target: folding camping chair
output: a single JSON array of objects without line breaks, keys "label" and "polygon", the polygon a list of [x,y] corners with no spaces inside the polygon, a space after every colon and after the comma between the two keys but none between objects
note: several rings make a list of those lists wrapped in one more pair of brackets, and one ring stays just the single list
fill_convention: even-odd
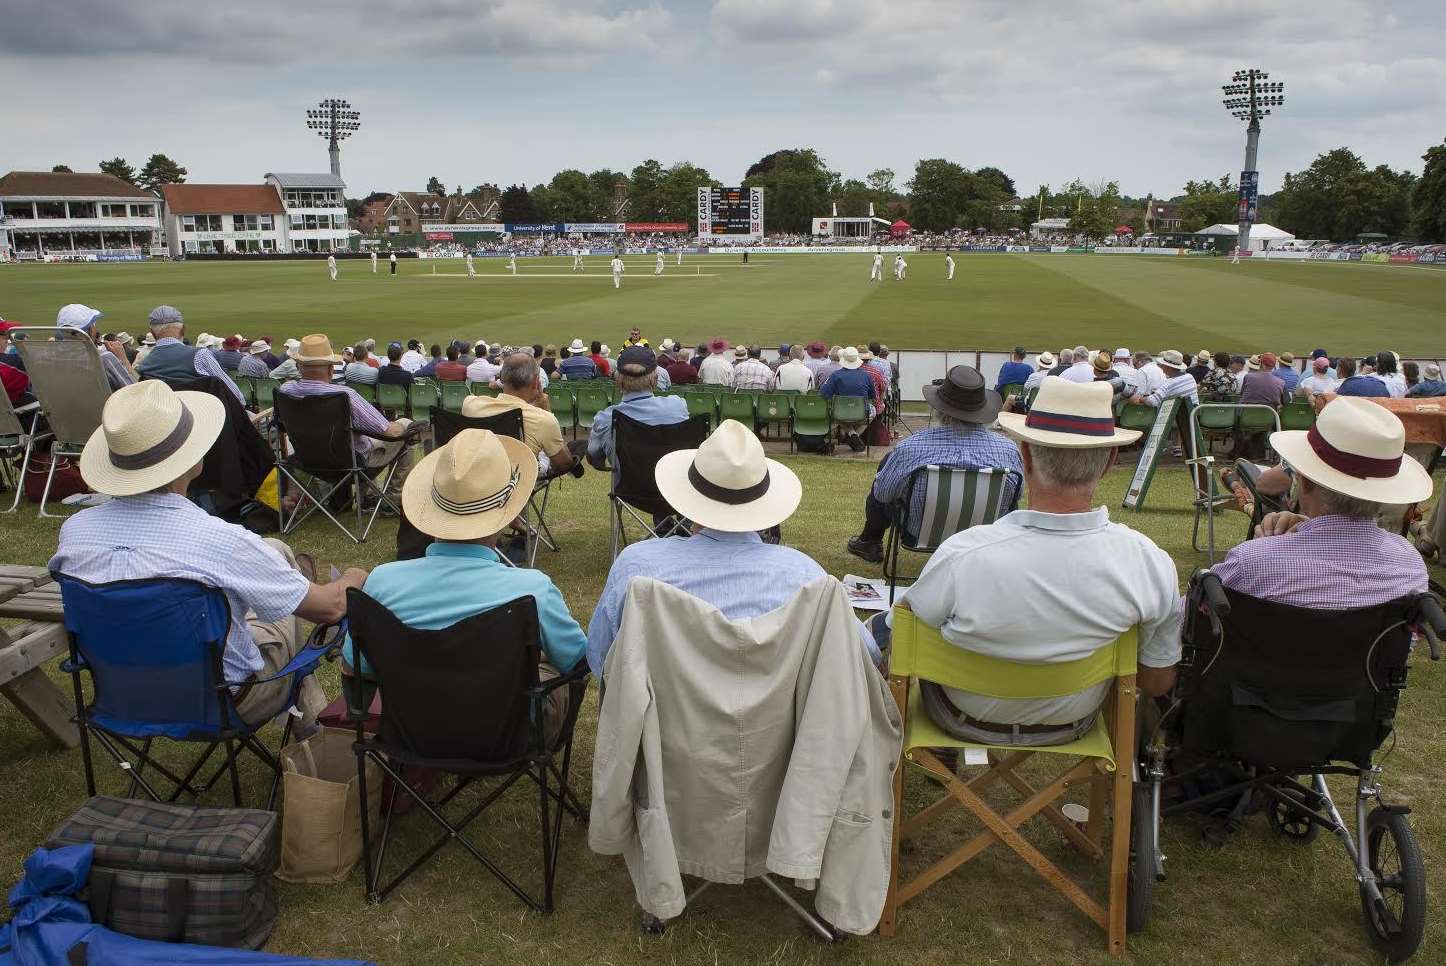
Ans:
[{"label": "folding camping chair", "polygon": [[[932,553],[949,537],[969,527],[992,523],[1016,505],[1021,487],[1017,474],[997,468],[967,470],[930,464],[914,471],[901,497],[893,505],[894,524],[890,527],[883,568],[889,583],[889,605],[893,604],[899,577],[899,549],[904,549],[925,554]],[[915,488],[922,488],[924,503],[918,522],[909,520]],[[1015,476],[1015,487],[1010,502],[1005,502],[1006,486],[1011,476]]]},{"label": "folding camping chair", "polygon": [[[1215,457],[1209,450],[1206,431],[1218,430],[1226,425],[1233,431],[1244,423],[1256,431],[1280,428],[1280,416],[1273,407],[1261,404],[1201,403],[1190,412],[1192,445],[1195,455],[1186,461],[1191,467],[1195,490],[1192,532],[1192,548],[1197,551],[1206,548],[1209,562],[1213,566],[1215,550],[1215,513],[1221,508],[1234,502],[1234,494],[1220,494],[1216,488]],[[1207,548],[1197,546],[1201,516],[1206,518]]]},{"label": "folding camping chair", "polygon": [[[428,424],[412,422],[403,437],[406,442],[390,461],[381,466],[366,466],[352,444],[356,436],[391,442],[395,439],[353,429],[349,396],[339,392],[302,398],[277,392],[274,413],[282,431],[281,454],[276,461],[283,498],[287,482],[297,487],[301,495],[289,517],[281,510],[282,533],[291,533],[317,509],[357,544],[365,541],[384,504],[400,515],[400,508],[389,493],[394,475]],[[344,500],[349,494],[354,507],[359,537],[328,509],[329,502]],[[363,496],[370,492],[377,499],[363,528]],[[301,480],[300,473],[319,481],[324,491],[319,497]],[[292,453],[286,452],[288,439]]]},{"label": "folding camping chair", "polygon": [[[62,668],[71,675],[88,795],[97,794],[90,739],[94,736],[129,778],[128,798],[139,789],[155,802],[163,800],[147,767],[174,787],[166,801],[178,801],[185,793],[197,799],[229,772],[234,804],[242,805],[238,760],[243,749],[252,752],[273,774],[267,808],[273,807],[280,780],[280,760],[256,735],[276,715],[292,709],[302,683],[321,661],[341,646],[345,627],[317,627],[303,649],[272,677],[253,681],[251,686],[291,677],[290,688],[275,707],[249,724],[238,713],[233,686],[225,681],[223,657],[232,616],[226,595],[219,590],[188,579],[129,580],[95,584],[57,573],[70,649]],[[183,776],[150,756],[155,738],[206,744],[202,753]],[[224,746],[225,759],[207,781],[195,781],[218,747]],[[277,751],[289,742],[295,716],[288,713]],[[86,705],[81,674],[88,674],[94,697]]]},{"label": "folding camping chair", "polygon": [[[442,411],[433,422],[434,446],[443,446],[465,428],[486,429],[496,434],[522,440],[524,435],[522,410],[511,409],[486,417],[469,417]],[[521,518],[527,534],[527,565],[534,568],[539,543],[554,552],[560,550],[545,519],[553,477],[539,478]],[[535,524],[529,514],[536,517]]]},{"label": "folding camping chair", "polygon": [[[575,721],[585,695],[589,671],[586,663],[549,681],[539,680],[540,634],[534,599],[523,597],[439,630],[420,630],[406,625],[364,592],[348,590],[348,622],[359,660],[367,665],[366,684],[375,684],[384,710],[375,735],[365,733],[365,715],[356,716],[356,741],[367,901],[379,903],[452,840],[463,847],[533,911],[551,913],[563,813],[582,821],[584,814],[568,784]],[[464,835],[465,828],[524,776],[538,786],[543,888],[540,898],[530,894]],[[398,788],[415,801],[445,832],[392,880],[381,884]],[[373,861],[366,774],[369,758],[390,778],[378,851]],[[401,775],[404,767],[431,768],[456,777],[457,784],[435,801],[429,801]],[[485,777],[502,779],[456,821],[447,819],[446,807],[465,789]],[[561,687],[568,689],[568,712],[550,741],[544,733],[544,702]],[[361,674],[349,677],[353,690],[363,687]],[[360,694],[355,694],[354,707],[365,707]],[[505,834],[516,835],[509,820]]]},{"label": "folding camping chair", "polygon": [[[31,380],[31,385],[52,434],[50,466],[38,514],[41,518],[59,516],[45,511],[57,463],[56,457],[78,458],[90,436],[101,425],[101,413],[111,391],[95,346],[88,336],[75,330],[49,327],[21,327],[10,331]],[[42,333],[49,338],[33,337]]]},{"label": "folding camping chair", "polygon": [[[12,404],[7,393],[0,391],[0,472],[6,484],[15,487],[15,496],[7,513],[16,511],[23,493],[24,474],[28,467],[35,442],[49,437],[49,433],[35,434],[32,420],[29,431],[20,417],[29,415],[33,421],[40,408],[39,402],[26,403],[17,409]],[[17,455],[21,457],[18,469],[14,466],[13,461]]]},{"label": "folding camping chair", "polygon": [[[946,787],[948,794],[904,820],[904,767],[894,773],[895,822],[891,881],[880,926],[882,936],[895,935],[899,908],[997,842],[1004,842],[1050,885],[1107,932],[1110,953],[1124,954],[1132,795],[1131,765],[1135,734],[1137,628],[1132,628],[1112,643],[1075,662],[1025,664],[988,656],[953,645],[902,605],[894,608],[889,684],[904,720],[903,757]],[[925,709],[920,680],[1001,699],[1029,699],[1070,694],[1112,680],[1112,690],[1088,735],[1064,744],[1027,747],[983,744],[954,738],[935,723]],[[982,832],[917,875],[905,880],[900,869],[900,839],[914,836],[957,807],[964,807],[985,824]],[[1109,857],[1108,900],[1102,905],[1020,834],[1024,823],[1040,813],[1078,851],[1094,858]],[[1019,767],[1036,754],[1062,755],[1075,763],[1038,789],[1019,774]],[[965,781],[937,757],[940,749],[984,750],[989,764],[983,772]],[[1081,784],[1090,787],[1088,822],[1082,831],[1053,802]],[[1025,799],[1007,813],[993,808],[981,794],[1001,781]],[[1107,848],[1104,833],[1107,804],[1112,804],[1113,830]]]},{"label": "folding camping chair", "polygon": [[654,478],[654,468],[659,458],[671,451],[697,448],[709,435],[710,424],[706,416],[696,415],[683,422],[663,425],[648,425],[614,409],[612,427],[614,448],[613,485],[608,497],[612,505],[610,551],[613,560],[628,542],[625,514],[645,530],[645,538],[670,536],[687,532],[686,523],[660,495]]}]

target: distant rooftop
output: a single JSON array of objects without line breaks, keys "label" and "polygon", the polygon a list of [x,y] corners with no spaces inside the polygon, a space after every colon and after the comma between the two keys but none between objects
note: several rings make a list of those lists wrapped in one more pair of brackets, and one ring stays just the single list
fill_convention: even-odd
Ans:
[{"label": "distant rooftop", "polygon": [[278,185],[283,188],[309,188],[344,189],[345,185],[342,179],[329,173],[267,173],[266,178],[275,180]]},{"label": "distant rooftop", "polygon": [[143,198],[154,201],[154,196],[121,179],[105,173],[73,172],[11,172],[0,178],[0,197],[34,197],[81,198],[94,197],[117,198]]}]

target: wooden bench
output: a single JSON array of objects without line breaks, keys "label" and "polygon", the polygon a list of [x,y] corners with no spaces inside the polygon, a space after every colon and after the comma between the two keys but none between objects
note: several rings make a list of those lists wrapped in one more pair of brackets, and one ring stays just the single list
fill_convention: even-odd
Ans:
[{"label": "wooden bench", "polygon": [[80,736],[72,719],[75,711],[72,700],[45,674],[44,665],[53,658],[68,651],[68,638],[62,622],[62,605],[59,591],[45,568],[0,564],[0,617],[25,619],[19,626],[0,628],[0,692],[44,734],[66,748],[76,747]]}]

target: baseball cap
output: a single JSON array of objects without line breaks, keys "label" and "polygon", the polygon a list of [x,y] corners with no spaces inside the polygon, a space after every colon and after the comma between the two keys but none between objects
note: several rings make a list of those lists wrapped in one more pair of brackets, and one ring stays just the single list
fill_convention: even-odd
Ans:
[{"label": "baseball cap", "polygon": [[654,353],[649,349],[640,345],[626,347],[619,356],[617,361],[619,372],[629,376],[645,376],[653,372],[657,367],[657,362]]},{"label": "baseball cap", "polygon": [[1113,359],[1120,360],[1122,359],[1127,360],[1133,357],[1128,348],[1121,347],[1121,348],[1116,349],[1113,355]]},{"label": "baseball cap", "polygon": [[1312,364],[1316,372],[1326,372],[1330,367],[1330,362],[1328,358],[1324,356],[1318,356],[1313,359]]},{"label": "baseball cap", "polygon": [[1260,363],[1263,368],[1272,368],[1276,366],[1277,362],[1276,356],[1270,352],[1266,352],[1259,355]]},{"label": "baseball cap", "polygon": [[20,323],[0,319],[0,332],[7,332],[12,329],[20,327]]}]

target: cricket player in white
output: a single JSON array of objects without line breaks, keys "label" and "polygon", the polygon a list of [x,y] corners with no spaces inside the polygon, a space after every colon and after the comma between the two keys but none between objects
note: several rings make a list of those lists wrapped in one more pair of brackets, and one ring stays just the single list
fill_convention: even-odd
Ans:
[{"label": "cricket player in white", "polygon": [[327,266],[329,274],[331,280],[335,281],[337,278],[338,272],[336,260],[334,255],[328,255],[327,262]]},{"label": "cricket player in white", "polygon": [[881,253],[876,252],[873,258],[869,279],[871,281],[882,280],[882,266],[883,262]]},{"label": "cricket player in white", "polygon": [[955,263],[951,253],[946,253],[947,280],[951,280],[954,278],[955,268]]},{"label": "cricket player in white", "polygon": [[1236,265],[1240,264],[1240,250],[1237,244],[1237,247],[1233,249],[1231,263],[1232,265]]},{"label": "cricket player in white", "polygon": [[470,251],[465,254],[465,266],[468,277],[475,277],[476,273],[472,254]]},{"label": "cricket player in white", "polygon": [[374,275],[378,270],[378,254],[374,251],[370,253],[370,260],[371,270]]},{"label": "cricket player in white", "polygon": [[615,254],[610,264],[615,289],[620,288],[622,275],[624,271],[624,264],[621,258]]},{"label": "cricket player in white", "polygon": [[901,253],[898,257],[898,278],[903,281],[906,277],[907,271],[907,264]]},{"label": "cricket player in white", "polygon": [[583,271],[584,267],[580,247],[574,247],[572,251],[573,258],[572,271]]},{"label": "cricket player in white", "polygon": [[680,246],[676,252],[676,265],[681,267],[683,263],[683,250]]},{"label": "cricket player in white", "polygon": [[517,272],[516,257],[515,252],[509,253],[509,271],[515,276]]},{"label": "cricket player in white", "polygon": [[389,255],[389,272],[394,277],[397,273],[398,262],[396,253],[394,252]]},{"label": "cricket player in white", "polygon": [[896,280],[900,280],[903,278],[902,271],[902,263],[903,261],[901,253],[896,255],[893,265],[893,275]]},{"label": "cricket player in white", "polygon": [[661,276],[664,271],[664,255],[660,250],[656,255],[654,276]]}]

